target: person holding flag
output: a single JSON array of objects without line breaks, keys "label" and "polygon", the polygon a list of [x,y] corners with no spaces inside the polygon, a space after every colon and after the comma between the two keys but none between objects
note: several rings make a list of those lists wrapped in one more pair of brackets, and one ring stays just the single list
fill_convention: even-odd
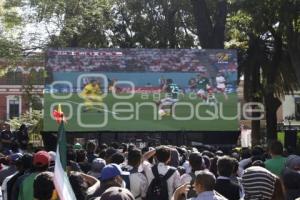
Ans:
[{"label": "person holding flag", "polygon": [[[87,85],[85,85],[80,95],[84,100],[85,107],[83,111],[86,112],[88,111],[96,108],[95,105],[100,105],[103,103],[103,99],[102,94],[99,83],[95,80],[91,80]],[[99,109],[96,110],[100,111]]]}]

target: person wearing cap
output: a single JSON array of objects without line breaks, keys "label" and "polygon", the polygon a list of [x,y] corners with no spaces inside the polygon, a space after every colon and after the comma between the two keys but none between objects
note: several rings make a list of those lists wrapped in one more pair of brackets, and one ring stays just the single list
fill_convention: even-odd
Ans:
[{"label": "person wearing cap", "polygon": [[92,163],[91,168],[91,169],[88,173],[88,175],[92,176],[96,178],[99,178],[101,174],[102,169],[103,169],[106,164],[105,160],[104,160],[100,158],[95,158]]},{"label": "person wearing cap", "polygon": [[73,149],[76,150],[81,150],[82,149],[82,145],[80,143],[76,143],[73,145]]},{"label": "person wearing cap", "polygon": [[37,175],[42,172],[47,171],[50,164],[50,156],[48,152],[44,151],[39,151],[33,155],[33,161],[34,171],[26,176],[21,183],[20,186],[18,197],[18,200],[30,200],[34,199],[33,192],[33,186],[34,180]]},{"label": "person wearing cap", "polygon": [[115,187],[113,186],[120,187],[125,187],[126,185],[122,177],[123,176],[129,176],[129,173],[122,170],[119,165],[115,164],[108,164],[102,169],[100,177],[99,176],[101,183],[100,188],[96,191],[92,197],[98,197],[102,195],[104,191],[111,187]]},{"label": "person wearing cap", "polygon": [[135,199],[131,192],[125,188],[117,187],[110,187],[99,197],[95,198],[95,200],[135,200]]},{"label": "person wearing cap", "polygon": [[2,185],[3,182],[5,178],[13,174],[17,171],[16,165],[16,161],[22,157],[22,154],[20,153],[15,153],[10,155],[5,158],[6,163],[3,164],[7,164],[8,167],[7,168],[2,170],[1,172],[0,170],[0,184]]},{"label": "person wearing cap", "polygon": [[287,200],[293,200],[300,196],[300,156],[296,155],[291,155],[287,157],[286,166],[284,170],[283,169],[282,178],[283,184],[284,184],[287,196]]}]

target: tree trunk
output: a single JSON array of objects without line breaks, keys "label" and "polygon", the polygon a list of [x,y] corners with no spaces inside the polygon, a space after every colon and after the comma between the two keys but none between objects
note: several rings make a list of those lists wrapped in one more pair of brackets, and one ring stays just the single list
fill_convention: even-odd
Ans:
[{"label": "tree trunk", "polygon": [[200,42],[202,48],[214,48],[213,41],[213,28],[209,13],[205,0],[192,0],[193,12],[196,25],[198,38]]},{"label": "tree trunk", "polygon": [[300,62],[300,37],[299,30],[296,24],[296,22],[300,19],[299,17],[299,13],[298,15],[294,15],[293,13],[297,13],[299,8],[299,3],[295,3],[298,1],[284,1],[284,3],[282,7],[283,11],[282,12],[284,13],[282,17],[284,25],[286,28],[284,29],[285,31],[287,42],[288,51],[291,59],[292,65],[296,73],[297,79],[298,79],[298,83],[300,83],[300,68],[299,70]]},{"label": "tree trunk", "polygon": [[228,12],[227,7],[227,1],[225,0],[219,0],[217,7],[216,15],[214,17],[215,24],[213,24],[207,5],[205,0],[191,0],[192,5],[193,9],[193,13],[196,25],[198,38],[200,42],[202,48],[208,48],[206,49],[216,48],[223,49],[224,47],[225,33],[225,28],[227,12]]},{"label": "tree trunk", "polygon": [[[244,68],[244,98],[246,102],[262,102],[261,95],[260,97],[259,93],[261,90],[261,86],[260,79],[261,81],[260,65],[259,60],[261,60],[262,53],[261,55],[260,50],[261,52],[260,47],[261,47],[259,39],[255,35],[251,35],[250,37],[249,44],[249,48],[247,51],[248,56],[246,60],[239,65],[243,68]],[[252,132],[251,136],[252,142],[252,146],[254,146],[260,144],[261,137],[260,126],[260,120],[251,120],[251,126]],[[260,113],[252,113],[252,117],[259,117]],[[255,105],[251,108],[256,109]]]},{"label": "tree trunk", "polygon": [[227,1],[225,0],[221,0],[219,1],[218,2],[216,16],[215,18],[216,22],[214,26],[214,37],[215,47],[223,49],[224,48],[225,32],[225,27],[227,14],[228,10],[227,5]]},{"label": "tree trunk", "polygon": [[297,49],[291,49],[290,48],[289,53],[291,60],[292,65],[294,70],[296,74],[298,84],[300,84],[300,55],[299,57],[300,53],[300,48],[299,50]]},{"label": "tree trunk", "polygon": [[176,38],[175,21],[176,12],[177,12],[176,10],[172,11],[172,10],[168,12],[166,18],[167,16],[168,31],[168,35],[167,35],[169,43],[169,45],[168,43],[169,48],[176,48],[177,44]]},{"label": "tree trunk", "polygon": [[268,141],[273,140],[277,138],[277,110],[281,104],[281,101],[276,97],[275,96],[276,89],[274,84],[278,75],[278,73],[281,60],[282,62],[283,48],[282,35],[274,30],[275,29],[270,30],[274,38],[274,51],[270,64],[265,66],[267,68],[265,73],[266,75],[266,82],[267,84],[265,88],[264,94],[265,108],[266,112],[267,134],[267,139]]},{"label": "tree trunk", "polygon": [[267,130],[267,140],[269,141],[277,139],[277,110],[281,104],[281,101],[277,98],[272,95],[274,94],[269,94],[265,96],[265,106],[266,112]]}]

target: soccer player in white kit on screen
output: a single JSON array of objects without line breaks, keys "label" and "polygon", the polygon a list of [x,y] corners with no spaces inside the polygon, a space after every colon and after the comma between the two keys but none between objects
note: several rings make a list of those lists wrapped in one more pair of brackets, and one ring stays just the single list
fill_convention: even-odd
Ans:
[{"label": "soccer player in white kit on screen", "polygon": [[226,100],[228,99],[228,97],[226,93],[226,81],[222,73],[219,72],[217,75],[216,80],[217,85],[217,89],[218,91],[223,93]]}]

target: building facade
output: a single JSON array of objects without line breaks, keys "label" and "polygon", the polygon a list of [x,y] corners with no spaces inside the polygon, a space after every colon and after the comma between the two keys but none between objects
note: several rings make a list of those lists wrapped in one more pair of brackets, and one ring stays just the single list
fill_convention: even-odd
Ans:
[{"label": "building facade", "polygon": [[42,109],[43,100],[42,98],[44,87],[43,75],[44,67],[27,67],[19,66],[15,68],[8,68],[4,75],[0,77],[0,120],[2,123],[14,117],[19,117],[23,113],[32,109]]}]

